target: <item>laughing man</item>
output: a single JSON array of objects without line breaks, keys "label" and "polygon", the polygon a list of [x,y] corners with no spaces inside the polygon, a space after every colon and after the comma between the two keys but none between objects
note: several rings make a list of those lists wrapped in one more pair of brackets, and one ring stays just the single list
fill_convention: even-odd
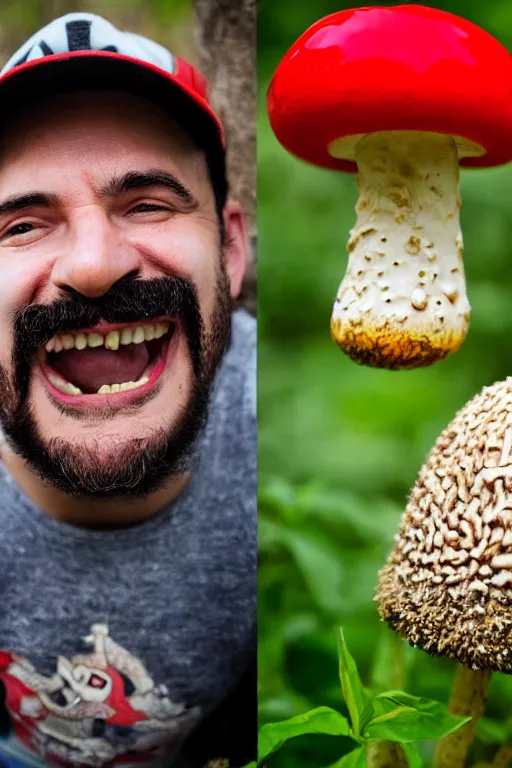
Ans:
[{"label": "laughing man", "polygon": [[8,766],[192,765],[183,756],[201,725],[236,689],[254,655],[256,548],[255,323],[246,313],[232,310],[246,269],[248,250],[243,213],[227,195],[222,128],[207,102],[203,79],[193,68],[152,41],[116,30],[109,22],[89,14],[69,14],[39,31],[11,58],[0,75],[0,416],[4,440],[0,478],[0,762]]}]

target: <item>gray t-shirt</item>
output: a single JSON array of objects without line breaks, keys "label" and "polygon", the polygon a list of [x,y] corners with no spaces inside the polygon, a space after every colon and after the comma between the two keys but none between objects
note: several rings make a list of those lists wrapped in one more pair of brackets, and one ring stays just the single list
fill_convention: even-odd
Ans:
[{"label": "gray t-shirt", "polygon": [[209,416],[190,484],[171,506],[141,525],[112,531],[90,531],[57,521],[34,506],[0,463],[0,768],[49,765],[99,766],[169,765],[197,724],[232,691],[250,661],[255,649],[257,571],[256,567],[256,417],[255,386],[256,322],[247,313],[234,312],[232,342],[217,375]]}]

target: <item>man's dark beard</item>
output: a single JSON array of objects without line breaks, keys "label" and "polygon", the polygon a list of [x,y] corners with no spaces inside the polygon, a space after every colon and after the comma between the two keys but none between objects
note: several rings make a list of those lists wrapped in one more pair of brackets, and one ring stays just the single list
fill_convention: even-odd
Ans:
[{"label": "man's dark beard", "polygon": [[[101,298],[89,299],[81,295],[59,300],[50,305],[32,305],[20,311],[15,318],[11,377],[5,367],[0,366],[0,417],[4,434],[14,451],[25,459],[39,477],[68,495],[112,500],[143,497],[158,489],[172,476],[180,473],[189,467],[194,447],[206,421],[211,388],[217,368],[230,342],[232,301],[222,255],[217,278],[215,307],[209,332],[205,330],[194,285],[182,278],[131,279],[119,281]],[[56,334],[94,326],[102,320],[110,323],[139,322],[169,315],[182,321],[186,336],[193,369],[191,392],[187,405],[178,416],[172,428],[161,427],[151,437],[133,438],[112,449],[112,462],[99,458],[99,452],[89,445],[71,443],[58,436],[43,440],[28,398],[33,363],[40,347]],[[73,407],[61,406],[62,411],[77,418],[88,416]]]}]

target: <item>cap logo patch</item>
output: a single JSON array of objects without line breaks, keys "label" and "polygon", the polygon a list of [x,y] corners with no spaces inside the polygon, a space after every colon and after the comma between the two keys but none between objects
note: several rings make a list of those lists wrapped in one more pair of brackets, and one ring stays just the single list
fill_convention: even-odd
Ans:
[{"label": "cap logo patch", "polygon": [[69,51],[84,50],[91,50],[91,44],[90,34],[91,30],[91,22],[86,20],[79,20],[75,21],[69,22],[66,25],[67,38]]}]

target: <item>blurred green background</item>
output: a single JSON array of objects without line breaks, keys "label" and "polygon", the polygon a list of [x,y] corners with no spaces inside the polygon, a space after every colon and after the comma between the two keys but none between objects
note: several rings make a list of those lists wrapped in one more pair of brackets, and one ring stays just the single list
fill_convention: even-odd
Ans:
[{"label": "blurred green background", "polygon": [[[330,309],[347,263],[345,247],[357,197],[356,178],[308,166],[284,152],[272,134],[266,114],[266,91],[273,72],[287,49],[306,28],[322,16],[352,6],[330,0],[259,0],[258,39],[259,81],[258,184],[259,267],[258,272],[259,335],[259,456],[260,476],[259,665],[261,722],[282,719],[323,704],[343,709],[337,672],[336,627],[341,623],[365,684],[378,687],[406,685],[409,692],[448,702],[454,665],[400,644],[407,666],[407,680],[394,662],[393,634],[379,622],[373,598],[377,573],[389,553],[409,491],[432,443],[458,410],[484,386],[507,376],[512,370],[512,167],[461,172],[462,219],[468,292],[473,311],[469,337],[459,352],[429,369],[407,372],[388,372],[359,367],[342,354],[329,339]],[[448,0],[431,5],[462,15],[480,25],[512,51],[512,3],[508,0]],[[269,761],[270,768],[322,768],[349,749],[348,740],[315,736],[293,740]],[[474,758],[492,753],[491,741],[503,739],[505,722],[512,711],[512,683],[504,675],[494,675],[487,716],[481,727]],[[433,745],[425,744],[422,750],[427,757]]]}]

